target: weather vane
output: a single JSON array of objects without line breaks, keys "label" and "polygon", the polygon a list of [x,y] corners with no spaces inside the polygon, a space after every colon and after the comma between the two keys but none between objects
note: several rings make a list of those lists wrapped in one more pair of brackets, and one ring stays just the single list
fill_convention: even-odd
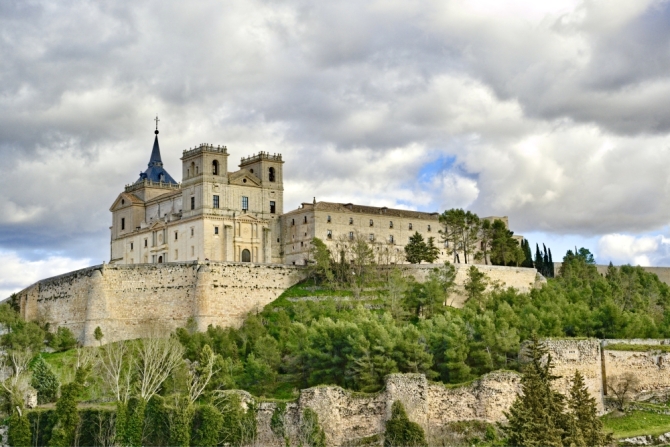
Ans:
[{"label": "weather vane", "polygon": [[156,117],[154,121],[156,122],[156,127],[155,134],[157,135],[159,132],[157,126],[158,128],[158,122],[160,121],[156,115]]}]

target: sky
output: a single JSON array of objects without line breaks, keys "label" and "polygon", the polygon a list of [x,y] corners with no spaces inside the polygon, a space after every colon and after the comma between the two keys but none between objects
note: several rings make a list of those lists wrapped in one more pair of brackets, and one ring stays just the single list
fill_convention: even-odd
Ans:
[{"label": "sky", "polygon": [[590,248],[599,263],[670,266],[670,9],[670,2],[641,0],[509,0],[341,0],[323,3],[303,0],[77,1],[2,0],[0,8],[0,297],[43,278],[109,260],[110,206],[125,185],[135,181],[148,162],[153,141],[154,117],[159,116],[161,154],[167,171],[179,181],[181,152],[202,143],[227,145],[233,170],[241,157],[260,151],[284,154],[285,210],[295,209],[302,201],[321,200],[442,212],[448,208],[465,207],[482,216],[509,216],[511,229],[534,243],[547,244],[557,261],[574,246]]}]

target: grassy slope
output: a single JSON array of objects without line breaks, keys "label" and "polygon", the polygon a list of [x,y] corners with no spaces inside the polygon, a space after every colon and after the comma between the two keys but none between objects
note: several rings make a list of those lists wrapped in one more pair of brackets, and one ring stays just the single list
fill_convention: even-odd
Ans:
[{"label": "grassy slope", "polygon": [[636,410],[621,416],[617,416],[612,414],[603,416],[602,418],[606,431],[613,432],[615,438],[624,438],[645,435],[659,435],[670,431],[670,415],[665,415],[649,412]]}]

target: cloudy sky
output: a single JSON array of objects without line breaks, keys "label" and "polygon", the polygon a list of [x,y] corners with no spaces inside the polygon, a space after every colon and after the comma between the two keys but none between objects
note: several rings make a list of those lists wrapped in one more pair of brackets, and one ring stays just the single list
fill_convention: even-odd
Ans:
[{"label": "cloudy sky", "polygon": [[287,211],[303,201],[326,200],[435,211],[464,206],[482,215],[508,215],[513,231],[552,248],[555,260],[576,245],[591,248],[599,262],[670,266],[670,12],[670,1],[624,0],[516,0],[403,0],[314,2],[305,0],[75,1],[2,0],[0,12],[0,296],[44,277],[109,260],[109,207],[119,192],[146,167],[153,139],[153,117],[159,114],[161,150],[167,170],[179,180],[181,151],[203,142],[228,145],[232,161],[261,150],[285,155],[285,195]]}]

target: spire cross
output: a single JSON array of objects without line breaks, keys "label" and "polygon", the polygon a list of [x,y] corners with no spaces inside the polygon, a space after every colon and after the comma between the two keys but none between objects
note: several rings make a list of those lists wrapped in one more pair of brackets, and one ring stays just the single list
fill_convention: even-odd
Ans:
[{"label": "spire cross", "polygon": [[160,121],[156,115],[156,117],[154,121],[156,122],[156,127],[155,134],[158,134],[158,122]]}]

